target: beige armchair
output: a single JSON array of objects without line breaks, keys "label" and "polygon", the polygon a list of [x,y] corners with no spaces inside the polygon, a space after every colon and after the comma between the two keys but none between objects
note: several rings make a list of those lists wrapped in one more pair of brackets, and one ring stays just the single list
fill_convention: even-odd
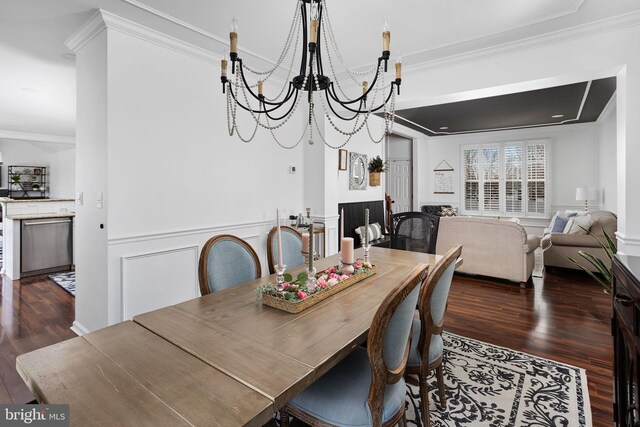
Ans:
[{"label": "beige armchair", "polygon": [[444,254],[456,244],[461,244],[463,248],[462,255],[463,263],[457,271],[464,273],[488,276],[519,282],[521,287],[526,287],[535,264],[534,255],[535,249],[539,247],[540,238],[536,236],[528,236],[526,230],[519,224],[515,222],[488,218],[466,217],[441,217],[440,222],[436,250],[436,254]]},{"label": "beige armchair", "polygon": [[[544,261],[545,267],[561,267],[565,268],[578,269],[568,258],[571,257],[579,261],[583,265],[595,272],[598,271],[585,260],[579,256],[578,251],[582,250],[600,258],[610,268],[610,261],[603,250],[593,236],[582,234],[549,233],[545,235],[541,242],[542,249],[545,249],[544,256]],[[617,218],[613,213],[606,211],[591,211],[589,214],[594,222],[591,226],[589,231],[595,235],[602,241],[604,241],[603,229],[614,241],[617,228]]]}]

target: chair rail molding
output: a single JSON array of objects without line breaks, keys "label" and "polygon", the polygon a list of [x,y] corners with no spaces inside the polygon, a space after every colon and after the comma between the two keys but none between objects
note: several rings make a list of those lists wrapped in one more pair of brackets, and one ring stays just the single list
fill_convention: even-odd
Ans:
[{"label": "chair rail molding", "polygon": [[618,252],[619,254],[640,256],[640,236],[629,236],[621,232],[616,232],[616,236],[618,241]]}]

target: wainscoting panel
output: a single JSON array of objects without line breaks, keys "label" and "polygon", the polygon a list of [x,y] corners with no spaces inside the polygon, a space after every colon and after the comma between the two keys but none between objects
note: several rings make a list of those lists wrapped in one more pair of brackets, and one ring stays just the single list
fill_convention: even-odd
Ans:
[{"label": "wainscoting panel", "polygon": [[136,315],[192,299],[199,295],[199,287],[197,277],[198,245],[148,253],[121,258],[122,286],[122,304],[123,320],[129,320]]}]

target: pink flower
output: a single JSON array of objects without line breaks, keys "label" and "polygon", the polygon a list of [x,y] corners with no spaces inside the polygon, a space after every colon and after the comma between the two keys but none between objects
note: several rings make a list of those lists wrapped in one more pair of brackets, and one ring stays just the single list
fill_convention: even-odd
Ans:
[{"label": "pink flower", "polygon": [[344,280],[350,278],[351,276],[346,274],[342,274],[340,277],[340,280]]},{"label": "pink flower", "polygon": [[329,279],[327,283],[329,286],[333,286],[337,284],[338,283],[338,279],[336,278],[332,278],[330,279]]},{"label": "pink flower", "polygon": [[283,285],[283,289],[285,289],[289,288],[290,284],[288,282],[284,282]]},{"label": "pink flower", "polygon": [[331,278],[329,279],[335,279],[339,277],[336,273],[331,273],[329,277]]},{"label": "pink flower", "polygon": [[368,268],[372,268],[372,264],[369,262],[364,262],[363,265],[364,266]]},{"label": "pink flower", "polygon": [[357,261],[354,265],[354,269],[358,269],[362,267],[363,264],[361,260]]},{"label": "pink flower", "polygon": [[304,292],[302,291],[298,291],[297,293],[297,297],[301,299],[304,299],[308,297],[308,295]]},{"label": "pink flower", "polygon": [[326,281],[326,278],[319,278],[316,283],[316,285],[322,288],[326,288],[328,285]]},{"label": "pink flower", "polygon": [[325,271],[325,272],[331,274],[329,273],[333,273],[335,272],[335,268],[334,267],[330,267],[326,270]]},{"label": "pink flower", "polygon": [[321,278],[318,279],[321,279],[325,281],[329,278],[328,277],[326,274],[319,277]]}]

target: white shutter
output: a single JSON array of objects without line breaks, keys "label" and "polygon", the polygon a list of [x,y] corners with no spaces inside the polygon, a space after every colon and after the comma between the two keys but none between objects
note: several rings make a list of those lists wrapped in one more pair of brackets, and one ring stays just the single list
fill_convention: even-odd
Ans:
[{"label": "white shutter", "polygon": [[463,152],[464,182],[464,211],[480,211],[479,190],[480,175],[479,168],[479,148],[465,148]]},{"label": "white shutter", "polygon": [[546,213],[546,148],[545,144],[539,143],[531,143],[527,145],[527,215],[533,214],[534,215]]},{"label": "white shutter", "polygon": [[522,214],[523,210],[523,148],[522,144],[506,144],[504,147],[504,161],[505,169],[504,173],[505,187],[505,212],[508,214]]},{"label": "white shutter", "polygon": [[483,210],[486,212],[500,212],[500,146],[484,146],[483,151],[482,165],[483,171]]}]

